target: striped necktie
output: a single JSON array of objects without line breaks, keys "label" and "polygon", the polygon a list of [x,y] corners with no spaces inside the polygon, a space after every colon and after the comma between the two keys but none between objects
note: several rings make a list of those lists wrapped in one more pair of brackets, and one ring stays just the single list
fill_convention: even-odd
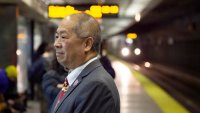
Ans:
[{"label": "striped necktie", "polygon": [[59,94],[58,99],[56,103],[56,105],[54,109],[56,109],[62,98],[65,94],[65,93],[67,90],[69,86],[68,82],[67,77],[66,77],[62,88],[60,93]]}]

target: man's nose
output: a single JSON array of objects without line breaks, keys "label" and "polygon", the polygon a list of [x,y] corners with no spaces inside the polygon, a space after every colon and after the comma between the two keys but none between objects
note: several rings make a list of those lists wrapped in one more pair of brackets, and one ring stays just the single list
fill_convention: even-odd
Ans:
[{"label": "man's nose", "polygon": [[60,39],[59,38],[55,40],[54,44],[54,48],[61,48],[62,46]]}]

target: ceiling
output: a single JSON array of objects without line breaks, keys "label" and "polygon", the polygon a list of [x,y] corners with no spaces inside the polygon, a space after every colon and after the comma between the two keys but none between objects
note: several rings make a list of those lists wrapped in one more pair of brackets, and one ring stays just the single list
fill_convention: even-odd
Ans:
[{"label": "ceiling", "polygon": [[130,26],[129,28],[125,29],[122,32],[120,32],[125,34],[129,32],[135,32],[140,34],[149,32],[153,30],[160,29],[160,28],[169,24],[178,19],[183,19],[191,18],[191,16],[199,15],[200,13],[200,6],[199,8],[200,1],[198,0],[183,0],[180,2],[179,2],[172,0],[163,0],[162,2],[147,14],[145,16],[140,22],[134,24],[134,26]]},{"label": "ceiling", "polygon": [[141,16],[141,18],[148,12],[153,8],[159,3],[160,3],[160,0],[128,0],[124,1],[120,0],[119,4],[120,8],[119,17],[117,18],[111,19],[113,18],[107,18],[103,19],[103,21],[102,26],[106,29],[103,29],[103,33],[105,34],[101,35],[106,38],[113,35],[118,33],[128,28],[132,25],[137,22],[135,19],[135,15],[140,14]]},{"label": "ceiling", "polygon": [[[74,5],[93,4],[118,4],[120,8],[119,10],[119,14],[117,18],[103,18],[102,21],[101,25],[102,31],[102,38],[108,38],[113,35],[123,31],[125,29],[126,29],[135,23],[136,23],[135,16],[136,14],[140,14],[141,16],[141,18],[156,6],[162,0],[41,0],[46,4],[66,4]],[[61,20],[57,19],[49,19],[53,22],[57,24]]]}]

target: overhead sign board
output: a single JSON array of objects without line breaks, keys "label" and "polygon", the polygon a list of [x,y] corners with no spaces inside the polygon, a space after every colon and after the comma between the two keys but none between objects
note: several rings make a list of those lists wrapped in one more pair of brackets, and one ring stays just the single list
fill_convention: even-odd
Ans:
[{"label": "overhead sign board", "polygon": [[119,6],[117,5],[78,5],[74,6],[70,5],[63,6],[65,5],[49,5],[48,8],[48,17],[51,18],[63,18],[71,14],[80,13],[80,12],[84,12],[96,18],[109,17],[117,17],[119,12]]}]

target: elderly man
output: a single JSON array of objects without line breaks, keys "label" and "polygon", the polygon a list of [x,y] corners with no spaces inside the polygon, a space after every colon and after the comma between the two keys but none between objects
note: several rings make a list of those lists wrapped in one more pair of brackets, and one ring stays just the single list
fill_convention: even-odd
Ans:
[{"label": "elderly man", "polygon": [[51,113],[120,113],[120,103],[119,94],[115,84],[113,80],[107,71],[103,67],[97,57],[99,50],[101,38],[100,35],[101,34],[100,27],[97,21],[92,17],[84,13],[80,13],[78,14],[74,14],[67,17],[62,20],[56,32],[55,37],[55,42],[54,44],[56,52],[56,56],[59,63],[68,69],[69,73],[65,79],[65,82],[62,89],[54,101],[51,111]]}]

